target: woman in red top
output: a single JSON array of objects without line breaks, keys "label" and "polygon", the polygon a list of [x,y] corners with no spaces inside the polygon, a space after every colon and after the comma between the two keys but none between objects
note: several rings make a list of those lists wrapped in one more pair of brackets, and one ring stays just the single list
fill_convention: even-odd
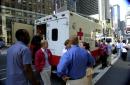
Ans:
[{"label": "woman in red top", "polygon": [[38,50],[35,55],[35,67],[37,71],[38,72],[39,72],[44,83],[44,85],[51,85],[50,77],[51,75],[51,64],[52,54],[50,50],[46,48],[48,48],[48,42],[47,41],[43,41],[42,39],[41,44],[41,49]]}]

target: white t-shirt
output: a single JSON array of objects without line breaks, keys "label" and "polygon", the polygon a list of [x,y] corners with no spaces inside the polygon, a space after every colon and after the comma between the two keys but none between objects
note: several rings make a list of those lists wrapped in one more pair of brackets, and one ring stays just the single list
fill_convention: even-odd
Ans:
[{"label": "white t-shirt", "polygon": [[67,53],[67,49],[64,47],[63,51],[62,49],[61,58],[66,51]]},{"label": "white t-shirt", "polygon": [[121,48],[122,52],[127,52],[126,48],[124,47],[127,46],[125,43],[122,43],[122,47]]},{"label": "white t-shirt", "polygon": [[116,48],[121,48],[121,43],[117,43],[116,46]]}]

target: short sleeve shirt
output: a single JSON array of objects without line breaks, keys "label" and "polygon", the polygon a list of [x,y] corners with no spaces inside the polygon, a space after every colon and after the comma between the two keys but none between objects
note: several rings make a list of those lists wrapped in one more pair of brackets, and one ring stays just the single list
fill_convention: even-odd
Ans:
[{"label": "short sleeve shirt", "polygon": [[28,85],[28,81],[25,75],[24,66],[26,64],[32,64],[31,53],[28,47],[21,42],[18,42],[16,43],[9,48],[7,52],[7,80],[6,84],[9,85]]}]

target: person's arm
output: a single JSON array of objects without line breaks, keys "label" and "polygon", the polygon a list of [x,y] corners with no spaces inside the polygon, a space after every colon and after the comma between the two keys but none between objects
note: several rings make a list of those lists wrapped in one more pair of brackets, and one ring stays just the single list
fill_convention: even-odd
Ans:
[{"label": "person's arm", "polygon": [[88,59],[88,66],[94,66],[95,64],[95,59],[91,54],[87,53]]},{"label": "person's arm", "polygon": [[32,84],[33,85],[38,85],[39,82],[37,81],[33,73],[32,69],[31,64],[25,64],[24,67],[25,74],[27,78]]},{"label": "person's arm", "polygon": [[29,49],[27,48],[23,50],[22,55],[23,61],[24,71],[27,78],[32,84],[33,85],[38,85],[38,82],[35,77],[32,70],[31,63],[32,65],[31,53]]},{"label": "person's arm", "polygon": [[40,73],[42,71],[44,66],[45,66],[45,62],[44,58],[45,56],[42,52],[38,51],[37,51],[35,55],[35,65],[36,71]]},{"label": "person's arm", "polygon": [[67,76],[67,71],[69,70],[68,67],[68,66],[71,62],[71,57],[68,52],[64,54],[61,58],[59,63],[57,67],[57,74],[59,77],[63,77]]}]

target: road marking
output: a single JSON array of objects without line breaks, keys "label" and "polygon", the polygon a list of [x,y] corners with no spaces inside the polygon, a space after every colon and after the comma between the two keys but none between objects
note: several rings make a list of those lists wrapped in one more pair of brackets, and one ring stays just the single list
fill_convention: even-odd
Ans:
[{"label": "road marking", "polygon": [[7,69],[1,69],[0,71],[5,71]]},{"label": "road marking", "polygon": [[6,78],[2,78],[1,80],[0,78],[0,81],[6,80]]},{"label": "road marking", "polygon": [[[112,67],[110,66],[103,69],[100,69],[101,65],[98,66],[94,69],[95,73],[98,73],[98,75],[94,77],[92,81],[93,81],[93,85],[95,85],[100,78]],[[118,57],[114,57],[112,61],[112,65],[113,64],[120,58]]]}]

